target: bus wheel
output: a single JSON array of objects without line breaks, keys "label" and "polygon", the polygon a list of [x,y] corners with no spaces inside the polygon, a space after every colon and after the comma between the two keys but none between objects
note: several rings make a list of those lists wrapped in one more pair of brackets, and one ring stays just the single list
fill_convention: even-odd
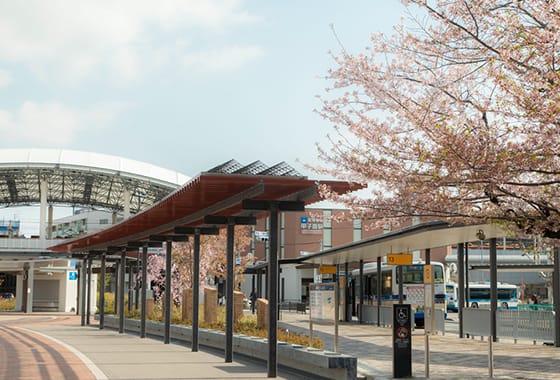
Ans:
[{"label": "bus wheel", "polygon": [[477,302],[473,302],[471,305],[471,309],[472,308],[478,309],[479,307],[478,303]]},{"label": "bus wheel", "polygon": [[502,302],[502,309],[506,309],[505,310],[509,309],[508,304],[507,302]]}]

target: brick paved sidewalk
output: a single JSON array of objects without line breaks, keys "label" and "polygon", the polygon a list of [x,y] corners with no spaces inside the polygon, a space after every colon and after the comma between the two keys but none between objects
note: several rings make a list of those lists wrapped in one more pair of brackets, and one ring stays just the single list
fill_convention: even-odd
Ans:
[{"label": "brick paved sidewalk", "polygon": [[0,375],[0,379],[52,379],[83,380],[96,379],[93,374],[80,358],[63,345],[55,342],[41,334],[29,330],[25,327],[39,323],[49,326],[67,322],[66,317],[59,320],[49,317],[39,317],[30,318],[24,315],[18,316],[11,315],[6,317],[0,317]]},{"label": "brick paved sidewalk", "polygon": [[[61,380],[116,379],[140,380],[145,379],[267,379],[267,363],[248,359],[234,353],[233,363],[225,363],[223,352],[202,347],[198,352],[194,352],[184,343],[163,344],[161,339],[142,338],[133,334],[121,334],[111,329],[99,330],[97,325],[81,326],[79,317],[68,314],[54,314],[50,315],[37,313],[30,314],[0,313],[0,332],[5,339],[0,339],[0,380],[39,379]],[[276,377],[281,380],[305,380],[314,378],[279,366]]]}]

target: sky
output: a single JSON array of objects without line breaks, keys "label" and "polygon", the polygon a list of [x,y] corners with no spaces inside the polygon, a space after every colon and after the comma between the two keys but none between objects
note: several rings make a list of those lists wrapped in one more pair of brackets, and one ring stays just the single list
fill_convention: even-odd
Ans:
[{"label": "sky", "polygon": [[323,0],[163,0],[158,2],[141,0],[101,0],[95,1],[43,0],[13,1],[1,0],[0,8],[0,148],[52,148],[97,152],[146,162],[193,176],[231,159],[247,164],[259,160],[269,166],[284,161],[312,179],[315,174],[304,166],[318,164],[316,144],[324,144],[332,126],[313,111],[321,106],[317,96],[324,95],[329,83],[324,77],[328,69],[336,67],[328,51],[341,52],[340,42],[349,53],[364,52],[372,32],[391,32],[393,25],[400,23],[404,10],[399,0],[359,0],[345,1]]}]

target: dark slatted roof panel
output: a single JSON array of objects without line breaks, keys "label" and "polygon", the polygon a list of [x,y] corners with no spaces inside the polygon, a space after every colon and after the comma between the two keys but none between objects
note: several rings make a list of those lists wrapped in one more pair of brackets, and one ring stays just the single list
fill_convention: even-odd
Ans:
[{"label": "dark slatted roof panel", "polygon": [[258,160],[250,164],[239,169],[232,173],[235,174],[244,174],[255,175],[260,173],[268,168],[269,167],[260,161]]},{"label": "dark slatted roof panel", "polygon": [[302,177],[302,175],[296,170],[285,162],[281,162],[257,174],[262,175],[285,176]]},{"label": "dark slatted roof panel", "polygon": [[297,170],[285,162],[281,162],[271,167],[268,166],[259,160],[253,162],[245,166],[244,166],[237,161],[232,159],[207,171],[207,173],[236,174],[251,175],[283,176],[303,177]]},{"label": "dark slatted roof panel", "polygon": [[217,173],[230,174],[242,168],[243,166],[237,161],[233,159],[230,160],[211,169],[206,172],[211,173]]}]

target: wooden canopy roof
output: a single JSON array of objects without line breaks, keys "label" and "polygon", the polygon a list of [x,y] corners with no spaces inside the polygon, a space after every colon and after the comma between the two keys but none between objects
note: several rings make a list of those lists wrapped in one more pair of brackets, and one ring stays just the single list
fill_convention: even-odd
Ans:
[{"label": "wooden canopy roof", "polygon": [[174,228],[179,226],[204,227],[204,217],[208,215],[229,216],[247,215],[264,216],[262,211],[257,215],[255,211],[242,210],[242,201],[248,199],[270,201],[302,201],[308,204],[321,200],[318,191],[319,183],[327,185],[335,192],[340,194],[363,188],[363,185],[339,181],[318,181],[295,175],[291,172],[279,175],[270,169],[263,174],[232,173],[224,173],[222,169],[203,173],[191,180],[182,187],[148,209],[122,222],[100,232],[49,247],[51,251],[73,253],[86,253],[90,251],[105,250],[111,246],[125,246],[128,242],[147,240],[150,235],[173,233]]}]

